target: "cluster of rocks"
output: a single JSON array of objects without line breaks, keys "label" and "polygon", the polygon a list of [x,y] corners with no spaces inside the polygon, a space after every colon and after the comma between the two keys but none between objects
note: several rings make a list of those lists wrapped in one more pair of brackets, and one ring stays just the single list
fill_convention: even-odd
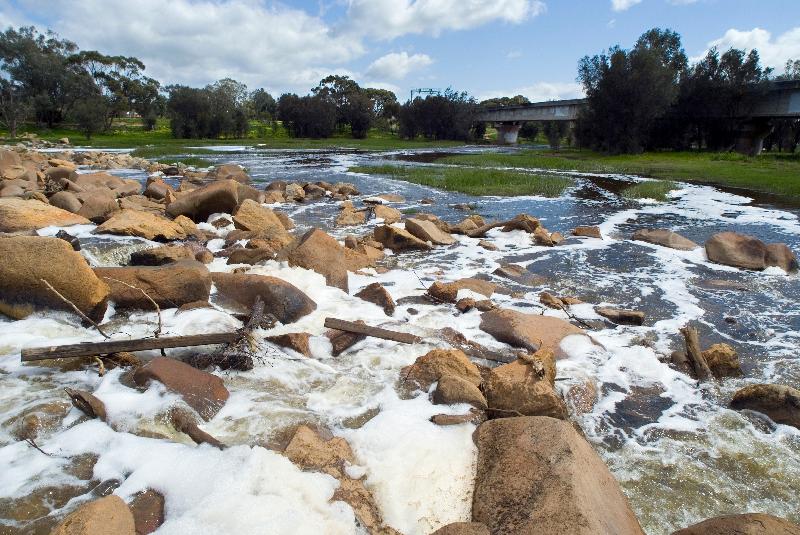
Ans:
[{"label": "cluster of rocks", "polygon": [[[203,172],[183,169],[180,185],[174,188],[160,176],[152,176],[145,185],[104,173],[76,173],[76,165],[113,165],[101,156],[75,156],[69,161],[0,150],[0,263],[0,313],[19,320],[38,310],[77,310],[98,322],[112,301],[117,311],[177,307],[183,310],[207,306],[214,287],[214,298],[247,309],[260,297],[269,313],[286,326],[313,312],[318,305],[297,287],[278,278],[248,273],[247,266],[275,258],[320,274],[330,286],[349,292],[348,273],[379,266],[385,252],[422,251],[456,244],[458,234],[479,239],[486,250],[497,247],[484,237],[490,229],[526,231],[536,245],[556,246],[568,238],[546,230],[537,219],[524,213],[507,221],[488,223],[475,214],[453,225],[429,213],[406,218],[388,204],[399,200],[391,195],[366,199],[361,209],[349,200],[359,192],[352,184],[272,182],[263,191],[253,187],[244,168],[225,164]],[[482,278],[432,283],[425,296],[434,303],[451,303],[459,312],[480,311],[480,329],[518,351],[517,358],[492,368],[476,365],[469,357],[481,347],[462,338],[458,349],[433,349],[401,372],[398,389],[429,391],[434,404],[464,404],[470,407],[464,414],[438,414],[431,419],[437,425],[479,424],[475,436],[479,459],[470,522],[442,527],[438,534],[559,532],[564,533],[643,533],[626,499],[605,464],[569,420],[569,407],[590,410],[597,394],[592,387],[570,390],[565,401],[555,388],[556,363],[566,336],[591,337],[582,329],[559,317],[519,312],[494,305],[492,295],[510,291]],[[320,429],[300,425],[281,452],[301,468],[326,473],[340,481],[334,499],[350,503],[359,522],[369,533],[392,534],[363,478],[352,477],[345,468],[355,460],[348,443]],[[202,359],[190,364],[158,357],[143,366],[133,358],[132,386],[143,389],[154,380],[180,396],[192,413],[169,416],[176,429],[196,441],[225,446],[198,430],[193,414],[206,421],[217,413],[230,396],[221,378],[202,369]],[[55,533],[93,533],[102,524],[115,533],[150,533],[163,521],[163,497],[150,490],[130,504],[111,496],[86,504],[67,516]],[[170,243],[134,253],[125,267],[91,267],[76,249],[76,240],[35,235],[40,228],[91,223],[96,234],[131,236]],[[299,234],[288,215],[264,204],[309,202],[326,199],[341,201],[337,226],[363,225],[372,217],[383,220],[370,233],[347,236],[343,244],[319,228]],[[766,413],[778,422],[800,427],[800,396],[795,389],[755,385],[737,393],[731,406]],[[710,259],[762,256],[763,265],[791,265],[789,250],[717,235],[705,245]],[[703,353],[716,374],[736,374],[739,364],[733,349],[718,343]],[[375,282],[354,295],[381,308],[390,317],[397,304],[387,289]],[[268,338],[269,342],[310,357],[310,333],[292,332]],[[636,311],[599,307],[597,313],[617,324],[641,325],[645,317]],[[364,338],[360,334],[329,329],[325,334],[337,356]],[[677,248],[693,248],[685,238],[657,231],[639,233],[633,238]],[[520,284],[538,284],[533,274],[514,264],[500,267],[494,274]],[[219,234],[203,229],[211,214],[225,214],[209,224],[225,231],[225,247],[213,254],[205,245]],[[539,300],[547,307],[564,310],[580,302],[579,298],[542,293]],[[207,265],[217,256],[238,267],[231,273],[209,272]],[[603,239],[598,227],[576,227],[572,236]],[[712,525],[749,525],[755,520],[744,515]],[[95,398],[92,416],[103,418],[104,411]],[[713,533],[695,527],[685,533]]]}]

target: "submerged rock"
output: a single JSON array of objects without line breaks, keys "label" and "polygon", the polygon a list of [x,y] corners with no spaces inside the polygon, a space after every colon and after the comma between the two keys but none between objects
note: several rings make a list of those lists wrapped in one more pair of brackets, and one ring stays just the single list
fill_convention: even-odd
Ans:
[{"label": "submerged rock", "polygon": [[195,255],[192,250],[187,247],[180,245],[164,246],[138,251],[131,254],[130,265],[137,266],[158,266],[177,262],[183,260],[195,260]]},{"label": "submerged rock", "polygon": [[21,319],[38,310],[61,310],[72,311],[71,307],[56,295],[43,281],[47,281],[61,294],[77,306],[85,314],[98,322],[105,313],[110,290],[109,285],[97,277],[81,254],[73,250],[70,244],[60,238],[19,236],[0,239],[0,299],[0,312],[14,319]]},{"label": "submerged rock", "polygon": [[577,226],[573,231],[573,235],[578,236],[595,238],[602,239],[602,235],[599,227],[595,226]]},{"label": "submerged rock", "polygon": [[163,495],[156,491],[150,489],[136,496],[130,504],[130,508],[134,518],[136,535],[147,535],[157,530],[164,521],[164,514],[165,500]]},{"label": "submerged rock", "polygon": [[311,336],[309,333],[302,332],[300,333],[290,333],[267,337],[264,339],[282,347],[290,349],[307,357],[311,357],[311,353],[309,341]]},{"label": "submerged rock", "polygon": [[663,229],[640,229],[633,233],[632,239],[638,241],[642,241],[667,247],[674,249],[688,251],[699,247],[699,245],[679,234],[669,230]]},{"label": "submerged rock", "polygon": [[444,374],[439,379],[433,394],[433,402],[436,404],[445,404],[468,403],[479,409],[487,409],[487,401],[478,387],[472,382],[461,377],[449,374]]},{"label": "submerged rock", "polygon": [[673,532],[672,535],[800,535],[800,526],[782,518],[767,514],[759,513],[746,513],[721,516],[708,519],[683,529]]},{"label": "submerged rock", "polygon": [[741,366],[735,349],[729,345],[724,343],[719,343],[711,346],[702,352],[702,356],[706,359],[707,363],[713,374],[717,378],[738,376],[742,375]]},{"label": "submerged rock", "polygon": [[800,390],[788,386],[773,384],[755,384],[746,386],[735,393],[730,404],[731,408],[738,410],[751,410],[764,414],[777,423],[792,426],[800,429]]},{"label": "submerged rock", "polygon": [[136,384],[143,387],[153,380],[160,382],[169,390],[175,392],[206,421],[214,417],[228,399],[229,393],[221,378],[174,359],[163,357],[157,357],[136,370],[133,377]]},{"label": "submerged rock", "polygon": [[136,535],[134,518],[129,507],[122,499],[115,495],[110,495],[84,504],[70,514],[52,531],[50,535]]},{"label": "submerged rock", "polygon": [[617,482],[591,446],[568,422],[543,416],[492,419],[480,425],[474,436],[479,451],[471,520],[487,525],[491,533],[510,535],[536,533],[560,533],[574,535],[644,535],[641,528]]}]

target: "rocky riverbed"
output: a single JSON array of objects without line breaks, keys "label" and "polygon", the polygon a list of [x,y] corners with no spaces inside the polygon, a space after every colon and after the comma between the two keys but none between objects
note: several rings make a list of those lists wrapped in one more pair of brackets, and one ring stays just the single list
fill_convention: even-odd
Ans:
[{"label": "rocky riverbed", "polygon": [[[574,185],[559,197],[476,198],[346,171],[351,165],[398,159],[426,160],[415,153],[370,153],[221,147],[211,170],[164,165],[116,154],[55,148],[48,154],[11,146],[0,152],[0,467],[0,529],[13,533],[91,533],[101,524],[118,533],[433,533],[668,533],[711,517],[752,512],[765,514],[714,519],[692,533],[759,525],[794,533],[800,489],[800,359],[800,286],[794,252],[800,248],[799,210],[753,203],[747,196],[681,183],[665,203],[623,200],[615,192],[638,177],[573,175]],[[240,332],[236,347],[206,346],[147,351],[21,363],[22,349],[106,340],[114,340]],[[328,317],[416,337],[408,343],[324,327]],[[265,304],[262,322],[247,325],[257,297]]]}]

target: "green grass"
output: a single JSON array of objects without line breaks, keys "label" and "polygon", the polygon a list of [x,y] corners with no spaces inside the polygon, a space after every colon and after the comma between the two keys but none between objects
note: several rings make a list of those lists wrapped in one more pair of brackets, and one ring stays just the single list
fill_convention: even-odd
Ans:
[{"label": "green grass", "polygon": [[670,179],[741,188],[791,197],[800,198],[800,156],[795,154],[767,154],[756,157],[749,157],[737,154],[698,152],[655,152],[636,155],[625,155],[609,156],[586,150],[567,149],[558,152],[537,150],[527,150],[514,153],[488,153],[448,156],[439,161],[443,163],[492,167],[504,166],[509,167],[604,173],[631,174],[655,178]]},{"label": "green grass", "polygon": [[432,166],[415,166],[381,165],[379,166],[359,166],[348,169],[355,172],[390,176],[402,180],[450,191],[455,191],[471,195],[496,195],[501,196],[538,195],[548,197],[559,197],[565,189],[574,183],[570,177],[551,175],[538,175],[525,172],[490,169]]},{"label": "green grass", "polygon": [[[169,127],[169,120],[159,119],[154,131],[145,131],[138,119],[122,119],[115,122],[109,132],[96,134],[87,140],[85,136],[74,127],[67,125],[55,129],[38,128],[33,125],[26,125],[19,129],[19,135],[29,132],[36,134],[43,140],[56,141],[61,138],[68,137],[72,144],[98,148],[137,148],[143,151],[139,153],[142,157],[155,158],[165,156],[188,154],[202,154],[202,150],[186,148],[208,145],[240,145],[247,146],[260,145],[266,148],[328,148],[335,149],[348,148],[364,150],[387,150],[407,148],[430,148],[464,146],[464,142],[446,141],[405,140],[388,132],[373,129],[365,139],[353,139],[348,133],[336,134],[332,138],[323,139],[291,138],[281,125],[273,129],[268,125],[253,120],[247,138],[194,139],[176,139],[172,137]],[[0,138],[8,133],[0,132]]]},{"label": "green grass", "polygon": [[666,180],[657,180],[653,181],[641,182],[628,187],[622,190],[621,195],[626,198],[631,199],[653,199],[659,201],[666,201],[668,192],[677,188],[674,182]]}]

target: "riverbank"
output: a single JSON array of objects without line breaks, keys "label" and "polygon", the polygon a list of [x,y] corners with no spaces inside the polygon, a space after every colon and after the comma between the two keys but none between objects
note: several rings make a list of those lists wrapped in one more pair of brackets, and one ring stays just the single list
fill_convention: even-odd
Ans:
[{"label": "riverbank", "polygon": [[437,163],[487,167],[505,167],[600,173],[628,174],[655,178],[725,186],[750,190],[783,196],[800,202],[800,155],[782,154],[766,154],[755,158],[731,153],[663,152],[634,155],[621,155],[611,156],[584,150],[565,149],[560,151],[540,150],[523,150],[505,153],[487,153],[443,156]]}]

